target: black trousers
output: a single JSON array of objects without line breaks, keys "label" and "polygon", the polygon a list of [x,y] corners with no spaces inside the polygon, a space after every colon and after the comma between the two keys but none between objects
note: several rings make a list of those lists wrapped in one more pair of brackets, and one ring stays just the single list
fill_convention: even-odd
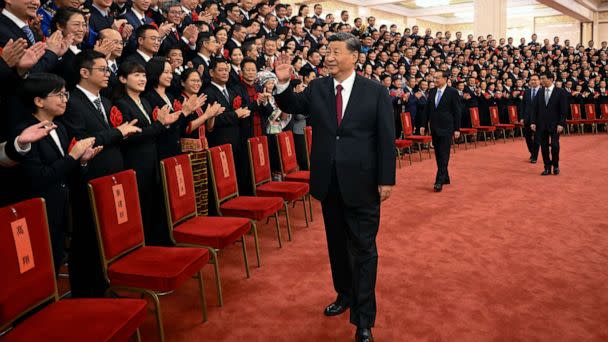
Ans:
[{"label": "black trousers", "polygon": [[351,207],[346,205],[341,195],[334,167],[327,197],[322,202],[322,208],[325,227],[334,288],[338,295],[338,300],[351,305],[350,314],[350,322],[358,327],[365,328],[370,328],[374,326],[376,314],[375,286],[376,280],[378,255],[375,241],[379,226],[380,208],[379,195],[372,205],[361,207]]},{"label": "black trousers", "polygon": [[559,138],[559,134],[556,132],[552,132],[545,130],[538,133],[536,138],[540,138],[540,145],[545,169],[550,169],[552,165],[555,169],[559,167],[559,153],[560,149]]},{"label": "black trousers", "polygon": [[451,143],[452,143],[452,135],[444,136],[432,135],[432,136],[432,140],[434,148],[437,166],[437,172],[436,177],[435,184],[443,184],[449,181],[448,163],[449,163]]},{"label": "black trousers", "polygon": [[298,165],[300,170],[308,170],[307,153],[307,149],[306,142],[304,134],[297,134],[293,133],[295,148]]},{"label": "black trousers", "polygon": [[537,159],[538,157],[539,149],[540,147],[538,141],[536,140],[535,133],[530,129],[530,125],[529,123],[524,125],[523,131],[527,147],[530,154],[533,159]]}]

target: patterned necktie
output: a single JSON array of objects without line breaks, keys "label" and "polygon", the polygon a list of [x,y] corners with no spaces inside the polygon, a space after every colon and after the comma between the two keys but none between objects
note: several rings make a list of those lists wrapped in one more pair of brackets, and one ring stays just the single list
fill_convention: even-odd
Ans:
[{"label": "patterned necktie", "polygon": [[98,96],[93,102],[98,112],[101,116],[103,120],[106,124],[108,123],[107,119],[102,109],[101,99]]},{"label": "patterned necktie", "polygon": [[532,89],[532,99],[534,99],[536,95],[537,89]]},{"label": "patterned necktie", "polygon": [[31,45],[35,44],[35,37],[30,27],[26,25],[27,26],[22,27],[22,30],[25,34],[28,40]]},{"label": "patterned necktie", "polygon": [[227,88],[224,88],[222,91],[222,93],[228,102],[230,102],[230,99],[229,94],[227,90]]},{"label": "patterned necktie", "polygon": [[442,93],[440,89],[438,89],[437,92],[435,100],[435,107],[437,108],[442,95]]},{"label": "patterned necktie", "polygon": [[548,87],[545,91],[545,104],[547,107],[549,100],[550,94],[550,90]]},{"label": "patterned necktie", "polygon": [[342,119],[343,116],[342,111],[342,93],[343,87],[339,83],[336,87],[336,103],[337,121],[337,125],[340,126]]}]

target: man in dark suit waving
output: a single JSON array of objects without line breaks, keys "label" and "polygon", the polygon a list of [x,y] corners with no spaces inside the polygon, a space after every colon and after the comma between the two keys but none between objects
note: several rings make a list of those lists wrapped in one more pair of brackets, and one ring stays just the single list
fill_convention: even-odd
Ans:
[{"label": "man in dark suit waving", "polygon": [[530,129],[536,133],[536,138],[540,143],[545,170],[540,175],[550,175],[552,165],[553,167],[553,172],[556,176],[560,173],[559,166],[559,152],[560,148],[559,141],[559,135],[562,133],[565,126],[566,115],[568,108],[567,92],[561,88],[555,87],[554,82],[554,76],[552,72],[547,72],[541,76],[541,82],[543,86],[535,99],[534,106],[532,113]]},{"label": "man in dark suit waving", "polygon": [[325,308],[324,315],[331,316],[343,313],[347,308],[351,307],[350,322],[357,326],[356,341],[374,341],[370,330],[374,325],[376,313],[375,287],[378,256],[375,241],[379,226],[380,202],[388,198],[395,183],[395,130],[391,102],[386,87],[355,74],[355,67],[360,49],[360,40],[348,33],[338,33],[330,36],[325,65],[332,76],[312,81],[302,93],[295,94],[288,86],[292,70],[290,59],[285,53],[278,58],[275,69],[279,81],[276,98],[279,107],[286,112],[311,114],[309,118],[313,133],[311,157],[311,194],[322,202],[322,206],[334,287],[338,295],[336,301]]},{"label": "man in dark suit waving", "polygon": [[452,137],[457,140],[460,136],[461,114],[461,103],[458,91],[454,88],[447,85],[447,79],[450,74],[446,71],[437,71],[434,75],[434,79],[436,87],[430,91],[428,101],[423,114],[423,128],[420,129],[421,134],[424,134],[424,127],[427,121],[430,121],[430,128],[432,135],[432,139],[438,168],[434,188],[434,192],[441,192],[444,184],[450,184],[450,179],[448,171],[448,167]]},{"label": "man in dark suit waving", "polygon": [[524,134],[527,146],[530,153],[530,163],[536,163],[537,161],[539,149],[539,142],[534,138],[535,133],[530,129],[531,122],[530,122],[533,110],[534,110],[534,100],[540,89],[539,76],[535,74],[531,76],[529,81],[530,89],[525,91],[521,106],[520,115],[520,120],[524,125]]}]

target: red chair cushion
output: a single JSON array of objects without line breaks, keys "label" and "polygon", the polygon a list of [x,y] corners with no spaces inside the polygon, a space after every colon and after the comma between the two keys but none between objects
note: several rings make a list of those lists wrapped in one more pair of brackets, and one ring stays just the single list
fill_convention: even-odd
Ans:
[{"label": "red chair cushion", "polygon": [[473,128],[460,128],[461,135],[462,134],[475,134],[477,133],[477,129]]},{"label": "red chair cushion", "polygon": [[263,197],[279,197],[286,201],[293,201],[301,198],[306,195],[309,191],[309,186],[307,183],[299,182],[268,182],[256,188],[256,195]]},{"label": "red chair cushion", "polygon": [[251,222],[247,218],[229,217],[196,216],[178,225],[173,231],[173,236],[177,243],[183,243],[194,244],[212,247],[216,249],[222,249],[236,241],[250,230],[251,226]]},{"label": "red chair cushion", "polygon": [[[34,305],[53,296],[55,292],[55,285],[52,258],[45,212],[43,199],[37,198],[18,203],[0,209],[0,240],[2,244],[0,251],[1,288],[0,293],[0,327],[14,319]],[[21,218],[26,219],[32,252],[34,267],[22,273],[16,247],[11,224]],[[14,215],[12,209],[16,211],[17,216]]]},{"label": "red chair cushion", "polygon": [[111,264],[108,269],[108,275],[111,285],[118,285],[135,287],[148,289],[154,291],[162,292],[174,290],[201,269],[207,263],[210,258],[209,251],[199,248],[162,247],[146,246],[137,249]]},{"label": "red chair cushion", "polygon": [[14,341],[113,341],[128,341],[145,319],[146,315],[147,304],[145,300],[137,299],[66,299],[49,305],[19,324],[2,338],[3,342]]},{"label": "red chair cushion", "polygon": [[410,140],[401,139],[397,139],[396,141],[395,139],[395,145],[396,147],[401,149],[409,147],[413,145],[413,142]]},{"label": "red chair cushion", "polygon": [[513,124],[497,124],[495,125],[494,126],[501,129],[511,129],[515,128],[515,125]]},{"label": "red chair cushion", "polygon": [[578,124],[583,123],[583,120],[578,120],[579,119],[575,120],[566,120],[566,123],[569,124]]},{"label": "red chair cushion", "polygon": [[478,130],[479,131],[483,131],[487,132],[496,131],[496,127],[494,126],[478,126],[474,128]]},{"label": "red chair cushion", "polygon": [[406,136],[405,139],[410,140],[417,143],[428,143],[432,142],[432,137],[430,136],[411,135],[410,135],[408,136]]},{"label": "red chair cushion", "polygon": [[220,209],[223,215],[232,216],[243,217],[258,221],[275,214],[278,211],[283,207],[283,199],[278,197],[264,197],[240,196],[239,197],[229,200],[220,205]]},{"label": "red chair cushion", "polygon": [[[176,222],[183,218],[196,212],[196,202],[194,188],[193,173],[189,156],[185,154],[184,154],[162,160],[162,164],[164,165],[166,189],[169,199],[169,203],[171,218],[172,222]],[[178,179],[178,164],[182,171],[184,190],[185,190],[180,197]]]},{"label": "red chair cushion", "polygon": [[284,180],[287,181],[302,182],[309,183],[310,179],[310,171],[297,171],[292,173],[288,174],[284,177]]},{"label": "red chair cushion", "polygon": [[[142,225],[141,212],[136,178],[134,170],[127,170],[115,174],[94,179],[89,182],[93,189],[97,214],[99,221],[99,228],[102,239],[105,257],[109,260],[139,244],[143,243],[144,239]],[[128,221],[119,224],[118,222],[113,191],[113,186],[118,184],[122,185]]]}]

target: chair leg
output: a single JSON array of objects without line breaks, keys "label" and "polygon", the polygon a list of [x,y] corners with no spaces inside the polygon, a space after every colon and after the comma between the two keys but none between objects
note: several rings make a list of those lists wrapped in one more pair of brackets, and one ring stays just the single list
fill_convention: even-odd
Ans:
[{"label": "chair leg", "polygon": [[409,153],[408,152],[410,167],[412,164],[412,151],[411,147],[412,146],[408,147],[408,151]]},{"label": "chair leg", "polygon": [[291,228],[289,215],[288,208],[289,206],[287,202],[285,201],[284,203],[286,220],[287,224],[288,240],[288,241],[292,241],[292,232]]},{"label": "chair leg", "polygon": [[492,134],[492,138],[493,144],[496,144],[496,138],[495,131],[493,131]]},{"label": "chair leg", "polygon": [[428,154],[430,159],[432,159],[431,149],[431,145],[430,142],[427,146],[427,148]]},{"label": "chair leg", "polygon": [[311,200],[311,195],[309,194],[307,195],[309,204],[310,217],[310,221],[313,222],[314,218],[313,220],[313,208]]},{"label": "chair leg", "polygon": [[246,246],[245,234],[241,237],[242,247],[243,257],[246,275],[247,278],[250,278],[250,274],[248,258]]},{"label": "chair leg", "polygon": [[421,144],[419,143],[417,143],[419,155],[420,161],[422,161],[421,148]]},{"label": "chair leg", "polygon": [[476,150],[477,147],[477,135],[476,133],[474,141],[474,146]]},{"label": "chair leg", "polygon": [[[160,342],[165,342],[164,330],[161,310],[160,303],[158,295],[154,292],[146,289],[127,287],[118,286],[112,287],[111,285],[105,292],[105,297],[111,298],[111,294],[118,296],[118,293],[115,291],[126,291],[131,292],[140,293],[142,300],[146,295],[151,299],[154,306],[155,316],[157,324],[157,329],[159,337]],[[199,270],[199,277],[202,281],[202,275]],[[139,336],[139,329],[138,334]],[[206,317],[206,311],[205,314]]]},{"label": "chair leg", "polygon": [[397,151],[397,155],[398,167],[401,168],[401,152],[399,148],[396,148]]},{"label": "chair leg", "polygon": [[254,237],[254,241],[256,252],[256,256],[257,260],[258,268],[261,267],[261,263],[260,250],[259,242],[256,224],[252,219],[251,223],[252,225],[252,229]]},{"label": "chair leg", "polygon": [[484,143],[486,147],[487,145],[487,134],[484,130],[483,134],[484,136]]},{"label": "chair leg", "polygon": [[307,212],[306,203],[306,199],[304,195],[301,200],[302,200],[303,206],[304,215],[306,226],[307,227],[309,227],[308,217]]},{"label": "chair leg", "polygon": [[141,336],[139,328],[137,330],[136,328],[135,338],[137,342],[141,342]]},{"label": "chair leg", "polygon": [[281,232],[280,231],[279,221],[278,212],[275,212],[274,216],[275,216],[276,229],[277,237],[279,244],[279,248],[282,248]]},{"label": "chair leg", "polygon": [[456,141],[453,137],[452,142],[452,149],[454,154],[456,154]]},{"label": "chair leg", "polygon": [[466,134],[462,135],[464,136],[464,144],[465,150],[469,149],[467,147],[467,136]]},{"label": "chair leg", "polygon": [[216,284],[218,299],[219,306],[222,307],[223,305],[223,296],[222,292],[221,279],[219,267],[219,260],[217,254],[217,252],[212,248],[207,248],[211,254],[212,256],[212,262],[214,267],[214,271],[216,280]]},{"label": "chair leg", "polygon": [[503,134],[503,143],[507,144],[506,143],[506,129],[504,129],[502,130]]},{"label": "chair leg", "polygon": [[208,319],[207,314],[207,309],[206,298],[204,288],[204,282],[201,269],[198,272],[199,287],[200,293],[200,297],[202,309],[203,322],[207,322]]}]

